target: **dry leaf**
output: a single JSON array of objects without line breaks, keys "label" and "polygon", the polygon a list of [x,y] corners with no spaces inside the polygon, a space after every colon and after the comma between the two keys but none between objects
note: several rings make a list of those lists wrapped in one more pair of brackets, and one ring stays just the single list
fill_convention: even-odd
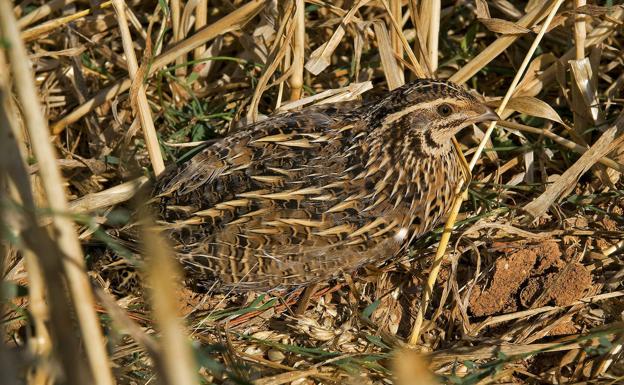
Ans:
[{"label": "dry leaf", "polygon": [[534,97],[526,96],[518,96],[510,99],[507,106],[507,110],[514,110],[521,113],[554,121],[563,124],[565,124],[558,114],[549,104]]},{"label": "dry leaf", "polygon": [[475,1],[476,7],[476,15],[478,19],[490,19],[491,17],[487,3],[485,0],[477,0]]},{"label": "dry leaf", "polygon": [[537,95],[543,88],[543,81],[538,77],[539,73],[548,67],[558,59],[551,53],[536,56],[530,63],[522,80],[519,84],[514,95]]},{"label": "dry leaf", "polygon": [[373,82],[368,81],[360,83],[353,83],[347,86],[335,89],[328,89],[322,92],[303,98],[283,104],[278,108],[277,112],[283,112],[292,110],[313,103],[322,104],[346,101],[352,100],[363,93],[373,88],[372,83]]},{"label": "dry leaf", "polygon": [[513,22],[501,19],[495,18],[491,18],[487,19],[483,18],[478,18],[479,21],[489,30],[493,32],[508,35],[526,34],[532,30],[521,26]]},{"label": "dry leaf", "polygon": [[503,14],[509,18],[516,19],[520,19],[525,13],[516,8],[516,6],[510,2],[506,0],[496,0],[492,2],[492,6],[496,8]]},{"label": "dry leaf", "polygon": [[593,73],[589,58],[585,58],[578,60],[573,60],[569,61],[572,75],[572,78],[581,94],[585,109],[585,113],[583,114],[591,118],[596,125],[600,119],[600,115],[599,102],[597,92],[592,81]]},{"label": "dry leaf", "polygon": [[[609,7],[587,4],[574,9],[563,13],[568,14],[582,14],[591,16],[596,17],[605,15],[613,10],[613,7]],[[619,7],[623,7],[620,4]]]},{"label": "dry leaf", "polygon": [[[568,18],[566,15],[556,15],[553,19],[551,23],[549,25],[546,31],[547,33],[560,26],[563,25]],[[530,29],[534,32],[538,33],[541,28],[541,25],[537,25]]]}]

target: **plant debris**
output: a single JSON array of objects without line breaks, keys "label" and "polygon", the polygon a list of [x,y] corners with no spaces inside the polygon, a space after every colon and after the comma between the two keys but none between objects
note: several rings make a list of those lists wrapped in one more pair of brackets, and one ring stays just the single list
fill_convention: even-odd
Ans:
[{"label": "plant debris", "polygon": [[[624,377],[624,113],[623,6],[617,2],[508,1],[288,0],[105,2],[94,4],[72,1],[0,1],[0,221],[2,258],[0,371],[6,383],[135,384],[167,383],[256,384],[411,384],[415,377],[432,384],[619,384]],[[485,126],[473,126],[457,135],[458,144],[469,160],[483,143],[485,153],[475,160],[470,182],[432,291],[426,291],[442,229],[415,241],[395,259],[316,286],[302,315],[296,312],[303,288],[274,292],[230,293],[188,286],[167,261],[169,246],[149,224],[149,214],[138,219],[130,215],[159,166],[182,162],[202,148],[267,115],[318,103],[374,99],[416,76],[448,79],[476,90],[490,106],[499,106],[526,57],[528,65],[490,137]],[[406,350],[419,313],[423,314],[417,341]],[[526,55],[541,30],[544,34],[535,55]],[[141,249],[142,234],[150,234],[150,252]],[[136,231],[136,240],[119,236],[125,230]],[[431,299],[426,309],[421,300],[425,294]]]}]

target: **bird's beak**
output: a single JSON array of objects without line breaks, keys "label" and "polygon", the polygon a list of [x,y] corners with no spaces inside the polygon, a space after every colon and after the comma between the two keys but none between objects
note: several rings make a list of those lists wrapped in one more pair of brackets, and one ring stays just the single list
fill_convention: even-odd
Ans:
[{"label": "bird's beak", "polygon": [[491,121],[496,121],[500,120],[500,116],[495,112],[495,110],[488,106],[484,105],[483,104],[484,110],[485,111],[481,114],[472,119],[471,118],[471,123],[477,123]]}]

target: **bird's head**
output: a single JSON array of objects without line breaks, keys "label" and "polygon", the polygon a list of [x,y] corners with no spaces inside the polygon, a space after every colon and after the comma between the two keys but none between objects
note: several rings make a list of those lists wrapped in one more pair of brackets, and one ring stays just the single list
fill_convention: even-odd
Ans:
[{"label": "bird's head", "polygon": [[385,143],[401,146],[410,151],[419,150],[427,154],[450,150],[452,137],[463,128],[475,123],[498,120],[499,116],[479,98],[460,86],[447,81],[426,79],[418,79],[392,91],[372,108],[370,112],[371,126],[376,128],[380,136],[384,137]]}]

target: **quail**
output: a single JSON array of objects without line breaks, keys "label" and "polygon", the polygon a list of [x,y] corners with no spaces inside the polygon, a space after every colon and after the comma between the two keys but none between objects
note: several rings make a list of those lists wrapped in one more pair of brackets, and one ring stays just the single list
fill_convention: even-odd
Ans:
[{"label": "quail", "polygon": [[498,115],[478,98],[457,84],[441,80],[419,79],[394,90],[373,103],[343,102],[310,107],[299,111],[277,115],[246,127],[226,138],[205,148],[183,163],[169,168],[157,181],[152,193],[159,221],[173,243],[177,256],[191,281],[235,291],[284,289],[311,284],[354,271],[365,264],[379,263],[395,256],[414,239],[430,231],[450,208],[455,188],[462,176],[462,168],[451,138],[469,124],[498,119]]}]

